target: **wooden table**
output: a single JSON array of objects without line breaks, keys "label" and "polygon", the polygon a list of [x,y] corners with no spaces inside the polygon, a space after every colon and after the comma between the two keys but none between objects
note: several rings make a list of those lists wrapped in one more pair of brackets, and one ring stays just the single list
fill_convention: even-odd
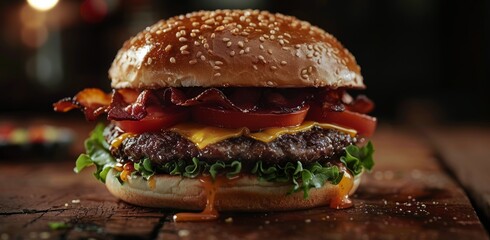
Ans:
[{"label": "wooden table", "polygon": [[[74,160],[58,161],[28,161],[22,158],[11,161],[0,161],[0,239],[74,239],[83,238],[106,239],[174,239],[178,238],[201,239],[291,239],[304,238],[327,239],[489,239],[487,234],[462,186],[466,186],[480,208],[481,217],[486,218],[485,200],[476,200],[485,187],[471,187],[476,180],[466,175],[485,165],[469,166],[469,160],[460,156],[466,149],[457,149],[465,128],[452,132],[445,129],[426,131],[424,135],[412,130],[382,125],[373,140],[376,147],[376,168],[371,174],[365,175],[363,183],[354,198],[355,207],[345,210],[335,210],[325,207],[302,211],[267,213],[223,213],[219,221],[194,223],[173,223],[171,217],[175,210],[141,208],[124,203],[111,196],[103,185],[92,177],[92,169],[77,175],[72,172]],[[475,131],[474,135],[483,139],[479,146],[490,147],[489,130]],[[66,222],[63,229],[53,230],[48,225],[52,222]],[[488,157],[488,149],[478,151],[473,150],[471,156]],[[490,182],[486,174],[477,173],[478,181]]]}]

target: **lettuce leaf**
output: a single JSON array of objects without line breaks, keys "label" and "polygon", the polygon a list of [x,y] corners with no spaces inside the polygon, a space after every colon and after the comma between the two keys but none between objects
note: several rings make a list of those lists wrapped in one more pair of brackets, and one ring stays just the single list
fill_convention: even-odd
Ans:
[{"label": "lettuce leaf", "polygon": [[76,165],[74,169],[74,172],[78,173],[88,166],[95,165],[96,167],[96,171],[94,175],[97,179],[105,183],[106,176],[110,169],[114,167],[116,163],[116,161],[112,156],[109,150],[109,144],[105,140],[103,136],[104,126],[103,124],[98,124],[91,134],[88,139],[85,140],[85,145],[86,153],[80,155],[76,161]]},{"label": "lettuce leaf", "polygon": [[373,168],[374,164],[373,156],[374,150],[373,144],[369,141],[365,146],[361,147],[353,145],[346,147],[345,152],[346,155],[340,158],[341,162],[345,164],[348,170],[349,170],[356,176],[360,174],[364,169],[370,170]]},{"label": "lettuce leaf", "polygon": [[336,165],[323,165],[317,162],[305,167],[303,165],[299,160],[295,163],[288,162],[283,166],[276,164],[269,166],[264,166],[264,162],[260,161],[255,164],[255,165],[251,172],[259,177],[259,179],[271,182],[289,182],[293,184],[292,188],[289,192],[289,194],[294,192],[303,191],[304,198],[308,198],[308,193],[311,188],[321,188],[327,181],[335,185],[339,183],[343,176],[339,169]]},{"label": "lettuce leaf", "polygon": [[134,163],[134,167],[136,171],[131,174],[139,173],[143,178],[147,180],[155,174],[155,170],[152,165],[151,162],[151,160],[147,158],[144,159],[144,160],[137,163]]}]

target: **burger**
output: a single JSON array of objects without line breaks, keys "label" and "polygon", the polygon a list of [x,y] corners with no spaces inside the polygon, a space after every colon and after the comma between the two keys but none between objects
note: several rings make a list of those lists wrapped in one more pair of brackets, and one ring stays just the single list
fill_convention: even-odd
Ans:
[{"label": "burger", "polygon": [[217,219],[218,211],[278,211],[327,206],[334,208],[346,208],[352,205],[349,196],[356,190],[363,172],[373,167],[373,145],[366,140],[375,131],[376,119],[367,115],[373,108],[373,102],[363,95],[352,97],[346,90],[365,88],[359,67],[350,52],[335,38],[321,29],[293,17],[256,10],[217,10],[194,12],[160,21],[127,40],[118,53],[109,71],[113,91],[109,93],[93,88],[82,90],[72,98],[65,98],[54,104],[55,111],[64,112],[76,108],[81,109],[88,120],[95,120],[101,115],[108,117],[107,126],[99,124],[85,143],[86,153],[80,155],[76,162],[75,173],[93,164],[96,168],[95,177],[105,183],[110,193],[126,202],[141,206],[204,211],[200,213],[177,214],[173,217],[177,221]]}]

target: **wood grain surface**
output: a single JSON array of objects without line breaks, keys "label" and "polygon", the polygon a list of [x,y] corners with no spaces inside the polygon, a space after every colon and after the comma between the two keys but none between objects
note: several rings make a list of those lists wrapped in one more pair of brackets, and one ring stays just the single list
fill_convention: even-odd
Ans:
[{"label": "wood grain surface", "polygon": [[[374,171],[365,175],[361,186],[354,198],[354,207],[346,210],[335,210],[325,207],[301,211],[258,213],[223,213],[218,221],[199,223],[174,223],[171,219],[176,210],[143,208],[130,205],[116,199],[109,194],[103,185],[92,176],[92,169],[77,175],[72,172],[74,158],[58,161],[19,159],[13,161],[0,160],[0,239],[78,239],[82,238],[107,239],[299,239],[489,239],[487,234],[463,190],[440,163],[431,144],[424,138],[407,130],[385,126],[378,131],[373,140],[376,148],[376,166]],[[53,230],[48,225],[54,222],[66,223],[63,229]]]}]

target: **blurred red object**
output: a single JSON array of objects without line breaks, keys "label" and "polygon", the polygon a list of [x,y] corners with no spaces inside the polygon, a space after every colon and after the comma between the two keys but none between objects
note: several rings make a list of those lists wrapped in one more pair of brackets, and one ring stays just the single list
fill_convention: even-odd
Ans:
[{"label": "blurred red object", "polygon": [[80,13],[83,20],[90,23],[96,23],[101,21],[104,19],[108,12],[108,6],[105,0],[84,0],[81,5],[80,8]]}]

